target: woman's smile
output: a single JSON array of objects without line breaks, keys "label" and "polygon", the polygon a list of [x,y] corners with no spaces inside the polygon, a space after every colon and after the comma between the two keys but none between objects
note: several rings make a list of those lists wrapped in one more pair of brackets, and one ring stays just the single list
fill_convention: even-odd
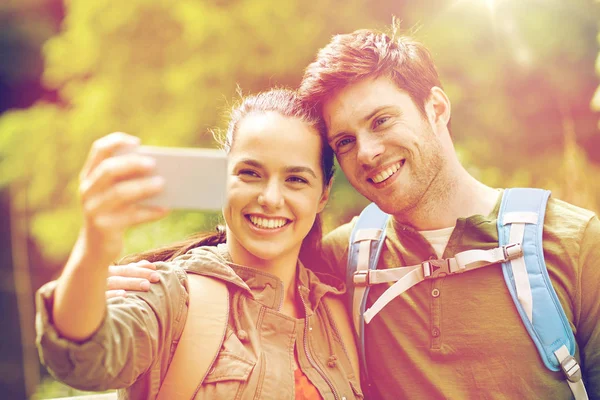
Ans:
[{"label": "woman's smile", "polygon": [[255,214],[246,214],[246,217],[252,227],[256,229],[261,231],[272,232],[278,232],[289,225],[292,221],[288,218],[267,216]]}]

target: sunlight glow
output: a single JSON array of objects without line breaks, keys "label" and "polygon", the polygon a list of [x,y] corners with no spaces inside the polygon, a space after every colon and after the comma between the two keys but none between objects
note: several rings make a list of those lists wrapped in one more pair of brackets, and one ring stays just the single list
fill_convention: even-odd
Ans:
[{"label": "sunlight glow", "polygon": [[490,11],[493,15],[494,12],[496,0],[484,0],[484,1],[487,5]]},{"label": "sunlight glow", "polygon": [[456,0],[451,4],[450,8],[454,8],[459,6],[465,3],[469,3],[474,5],[476,3],[480,3],[478,4],[484,3],[487,7],[492,15],[495,13],[496,8],[497,4],[502,0]]},{"label": "sunlight glow", "polygon": [[[450,5],[450,9],[456,9],[460,7],[464,11],[481,13],[482,12],[489,14],[490,27],[494,33],[511,50],[513,58],[517,65],[523,68],[531,68],[535,62],[534,52],[523,39],[520,33],[514,17],[511,13],[501,7],[506,4],[501,4],[503,0],[454,0]],[[508,4],[508,0],[503,1]],[[487,12],[484,12],[485,8],[487,8]]]}]

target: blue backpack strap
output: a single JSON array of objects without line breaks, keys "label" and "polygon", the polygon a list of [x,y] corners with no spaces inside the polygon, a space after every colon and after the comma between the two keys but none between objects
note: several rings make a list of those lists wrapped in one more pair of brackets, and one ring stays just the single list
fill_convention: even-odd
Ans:
[{"label": "blue backpack strap", "polygon": [[366,362],[364,336],[364,320],[363,315],[369,290],[368,286],[355,287],[355,272],[361,268],[376,269],[381,250],[385,239],[387,222],[390,216],[382,211],[376,204],[372,203],[361,212],[352,231],[349,246],[347,269],[347,285],[349,305],[348,309],[352,311],[353,322],[358,339],[359,356],[362,369],[361,374],[365,382],[369,382]]},{"label": "blue backpack strap", "polygon": [[[550,192],[539,189],[515,188],[504,191],[498,219],[499,246],[520,241],[524,253],[522,257],[503,263],[502,268],[506,283],[523,323],[536,346],[546,367],[553,371],[564,370],[570,385],[581,380],[581,371],[573,356],[576,350],[576,342],[566,316],[550,280],[544,260],[542,241],[545,211]],[[587,398],[578,396],[574,389],[575,398]]]}]

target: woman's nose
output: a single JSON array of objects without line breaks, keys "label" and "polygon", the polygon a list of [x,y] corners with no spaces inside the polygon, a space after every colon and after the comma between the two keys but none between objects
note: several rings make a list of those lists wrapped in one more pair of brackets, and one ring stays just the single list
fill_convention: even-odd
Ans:
[{"label": "woman's nose", "polygon": [[282,193],[278,183],[274,182],[269,182],[265,187],[263,191],[259,194],[258,199],[258,204],[267,209],[277,209],[282,207],[284,202]]}]

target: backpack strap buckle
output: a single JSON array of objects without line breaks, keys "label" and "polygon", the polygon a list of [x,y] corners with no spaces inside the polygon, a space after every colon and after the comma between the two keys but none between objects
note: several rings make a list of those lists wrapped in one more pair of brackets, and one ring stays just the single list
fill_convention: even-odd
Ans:
[{"label": "backpack strap buckle", "polygon": [[445,276],[452,273],[450,266],[450,259],[433,259],[421,263],[423,270],[423,275],[425,279],[431,279]]}]

